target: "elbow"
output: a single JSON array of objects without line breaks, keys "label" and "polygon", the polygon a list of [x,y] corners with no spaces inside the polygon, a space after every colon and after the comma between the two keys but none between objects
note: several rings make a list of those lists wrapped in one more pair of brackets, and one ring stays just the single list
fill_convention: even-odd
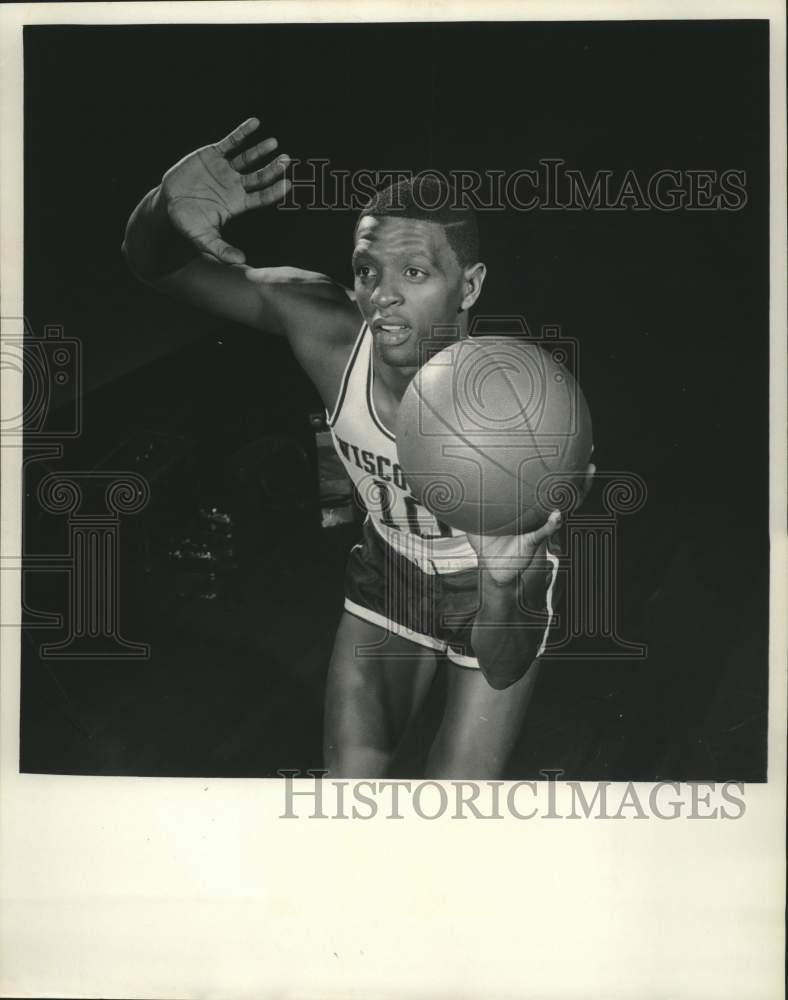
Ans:
[{"label": "elbow", "polygon": [[478,656],[481,672],[489,686],[495,690],[502,691],[512,687],[524,678],[536,661],[536,650],[529,650],[515,662],[504,662],[496,657],[484,659]]},{"label": "elbow", "polygon": [[520,679],[520,675],[503,677],[483,671],[484,676],[489,686],[495,690],[502,691],[507,689],[515,684]]},{"label": "elbow", "polygon": [[511,672],[504,672],[494,669],[487,669],[480,663],[482,673],[489,686],[495,690],[502,691],[508,689],[522,679],[526,672],[527,668]]},{"label": "elbow", "polygon": [[507,628],[503,630],[484,626],[477,619],[472,630],[471,643],[483,675],[489,686],[496,690],[504,690],[516,684],[525,676],[538,655],[538,645],[531,629],[521,628]]}]

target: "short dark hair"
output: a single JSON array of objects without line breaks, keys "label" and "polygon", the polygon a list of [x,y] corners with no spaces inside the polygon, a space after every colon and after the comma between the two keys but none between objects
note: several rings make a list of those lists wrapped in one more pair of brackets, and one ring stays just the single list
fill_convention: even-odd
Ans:
[{"label": "short dark hair", "polygon": [[393,217],[422,220],[439,224],[444,228],[447,240],[462,268],[479,262],[479,239],[476,215],[473,209],[462,204],[453,185],[449,183],[434,172],[427,172],[392,184],[378,191],[362,209],[356,223],[356,228],[363,217]]}]

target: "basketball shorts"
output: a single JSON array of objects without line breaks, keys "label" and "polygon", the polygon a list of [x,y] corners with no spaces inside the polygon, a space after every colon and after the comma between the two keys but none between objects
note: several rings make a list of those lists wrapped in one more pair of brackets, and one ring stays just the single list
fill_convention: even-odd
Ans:
[{"label": "basketball shorts", "polygon": [[[368,518],[364,523],[362,540],[350,552],[345,577],[345,609],[354,616],[378,625],[397,635],[447,656],[450,661],[462,667],[480,669],[471,644],[471,632],[479,606],[479,569],[475,568],[449,573],[426,572],[412,560],[395,551],[381,536]],[[554,614],[554,602],[558,596],[558,556],[549,552],[550,568],[546,574],[544,607],[535,616],[533,627],[540,629],[541,639],[537,657],[544,651]]]}]

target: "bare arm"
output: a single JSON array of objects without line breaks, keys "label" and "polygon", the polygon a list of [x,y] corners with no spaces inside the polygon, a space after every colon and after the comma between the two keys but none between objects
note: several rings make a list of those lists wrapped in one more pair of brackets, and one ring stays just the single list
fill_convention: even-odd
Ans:
[{"label": "bare arm", "polygon": [[467,536],[479,555],[480,573],[480,608],[473,625],[471,641],[485,679],[495,689],[507,688],[523,676],[537,656],[544,627],[535,628],[532,613],[542,614],[545,607],[546,579],[548,565],[545,553],[547,541],[560,525],[560,515],[554,512],[546,524],[535,532],[520,536],[484,538],[480,536]]},{"label": "bare arm", "polygon": [[277,147],[277,139],[267,138],[246,149],[242,148],[259,126],[257,119],[249,119],[219,142],[193,151],[167,171],[160,185],[145,196],[129,218],[122,250],[131,270],[142,281],[181,300],[231,320],[287,337],[308,373],[331,345],[343,345],[355,336],[359,314],[347,290],[324,275],[292,268],[248,268],[242,251],[224,241],[222,230],[229,220],[248,211],[273,205],[285,195],[291,183],[283,176],[290,159],[285,155],[261,165]]},{"label": "bare arm", "polygon": [[[543,633],[543,627],[534,628],[533,614],[544,615],[549,572],[546,549],[550,539],[561,525],[561,514],[554,510],[544,525],[534,531],[522,535],[488,537],[469,534],[467,538],[477,553],[480,570],[480,609],[473,624],[471,641],[483,674],[490,686],[499,690],[509,687],[525,674],[537,656]],[[596,468],[591,462],[584,472],[574,508],[579,508],[590,493]]]}]

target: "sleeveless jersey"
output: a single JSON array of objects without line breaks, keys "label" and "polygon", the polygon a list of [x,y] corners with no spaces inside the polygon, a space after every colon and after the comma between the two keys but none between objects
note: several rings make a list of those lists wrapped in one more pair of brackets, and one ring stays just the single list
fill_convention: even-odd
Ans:
[{"label": "sleeveless jersey", "polygon": [[402,469],[398,463],[395,436],[379,419],[374,406],[373,334],[364,322],[342,376],[339,394],[333,412],[326,415],[335,447],[368,513],[368,518],[378,532],[389,545],[428,573],[455,572],[477,566],[477,557],[465,534],[441,522],[412,496]]}]

